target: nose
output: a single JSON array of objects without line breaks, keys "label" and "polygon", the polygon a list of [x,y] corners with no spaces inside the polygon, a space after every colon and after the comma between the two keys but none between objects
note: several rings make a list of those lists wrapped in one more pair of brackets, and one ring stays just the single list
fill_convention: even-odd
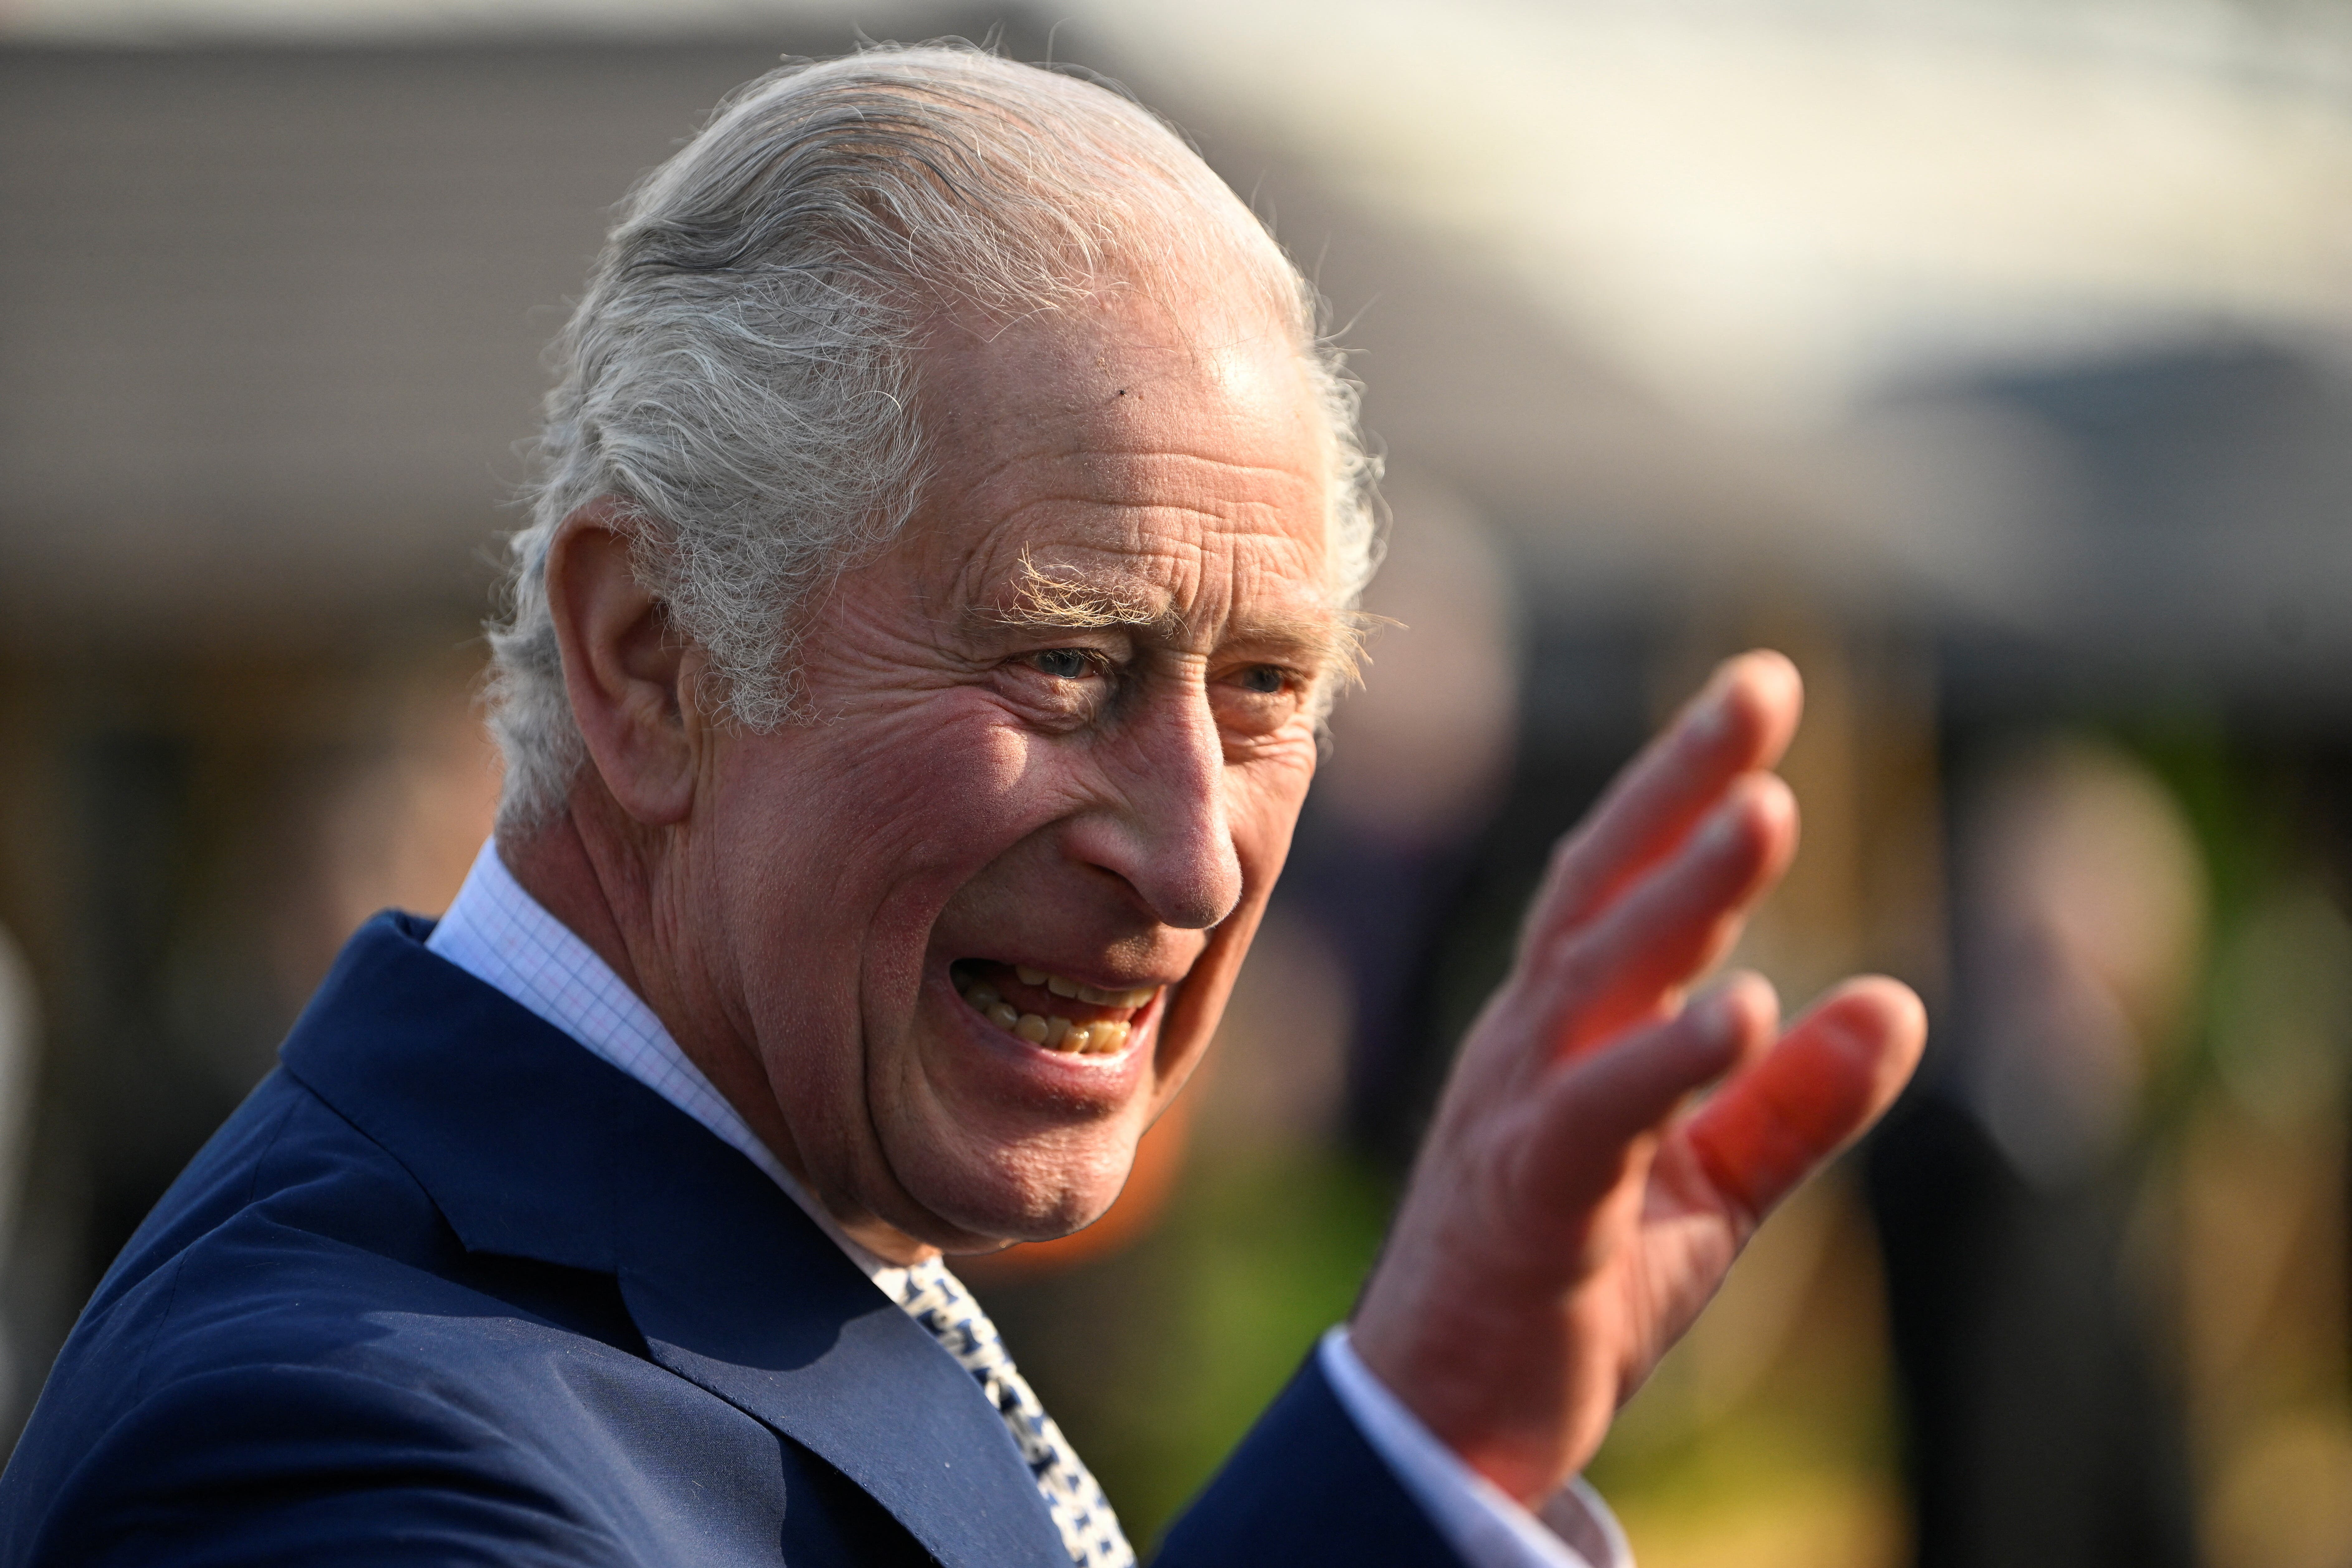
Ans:
[{"label": "nose", "polygon": [[1124,880],[1156,921],[1181,929],[1208,929],[1225,920],[1242,899],[1243,877],[1228,819],[1223,745],[1204,690],[1189,683],[1171,681],[1123,718],[1114,735],[1105,737],[1099,756],[1108,784],[1103,807],[1074,823],[1072,848],[1082,858]]}]

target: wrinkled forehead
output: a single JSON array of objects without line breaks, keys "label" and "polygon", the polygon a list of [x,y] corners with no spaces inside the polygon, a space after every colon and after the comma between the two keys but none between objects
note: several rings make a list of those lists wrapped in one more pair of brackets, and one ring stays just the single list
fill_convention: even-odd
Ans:
[{"label": "wrinkled forehead", "polygon": [[923,528],[962,605],[978,614],[1114,615],[1128,625],[1150,619],[1214,639],[1213,629],[1238,621],[1295,622],[1337,616],[1329,532],[1330,436],[1298,346],[1286,325],[1211,298],[1186,310],[1139,289],[1097,300],[1084,312],[1041,317],[982,333],[966,329],[942,335],[926,360],[920,414],[933,455]]}]

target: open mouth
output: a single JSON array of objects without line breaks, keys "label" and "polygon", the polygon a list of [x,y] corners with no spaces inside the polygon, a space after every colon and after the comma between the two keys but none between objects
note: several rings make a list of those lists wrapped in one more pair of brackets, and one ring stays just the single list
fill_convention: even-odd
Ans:
[{"label": "open mouth", "polygon": [[1107,1056],[1122,1051],[1129,1042],[1137,1016],[1150,1005],[1162,987],[1150,985],[1121,989],[1105,989],[1029,966],[982,960],[962,960],[950,965],[950,980],[969,1005],[998,1028],[1029,1043],[1061,1054]]}]

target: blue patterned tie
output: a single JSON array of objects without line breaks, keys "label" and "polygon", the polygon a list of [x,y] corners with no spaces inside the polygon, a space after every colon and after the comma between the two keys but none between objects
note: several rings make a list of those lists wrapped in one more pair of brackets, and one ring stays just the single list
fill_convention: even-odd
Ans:
[{"label": "blue patterned tie", "polygon": [[898,1300],[974,1377],[1000,1414],[1034,1477],[1076,1568],[1132,1568],[1137,1560],[1103,1491],[1013,1364],[994,1326],[967,1288],[937,1258],[908,1269]]}]

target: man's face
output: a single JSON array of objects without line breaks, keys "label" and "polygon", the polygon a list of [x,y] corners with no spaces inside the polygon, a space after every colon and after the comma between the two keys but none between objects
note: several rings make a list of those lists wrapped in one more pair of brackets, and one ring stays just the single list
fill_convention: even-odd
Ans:
[{"label": "man's face", "polygon": [[1324,429],[1295,351],[1277,329],[1180,297],[1173,313],[1138,292],[981,337],[956,331],[927,358],[922,418],[936,460],[920,513],[891,552],[845,577],[815,616],[801,656],[817,721],[715,742],[690,837],[701,941],[773,1090],[799,1165],[830,1207],[952,1249],[1065,1233],[1099,1215],[1123,1184],[1137,1140],[1200,1060],[1276,876],[1315,764],[1315,692],[1335,678],[1342,629],[1328,576]]}]

